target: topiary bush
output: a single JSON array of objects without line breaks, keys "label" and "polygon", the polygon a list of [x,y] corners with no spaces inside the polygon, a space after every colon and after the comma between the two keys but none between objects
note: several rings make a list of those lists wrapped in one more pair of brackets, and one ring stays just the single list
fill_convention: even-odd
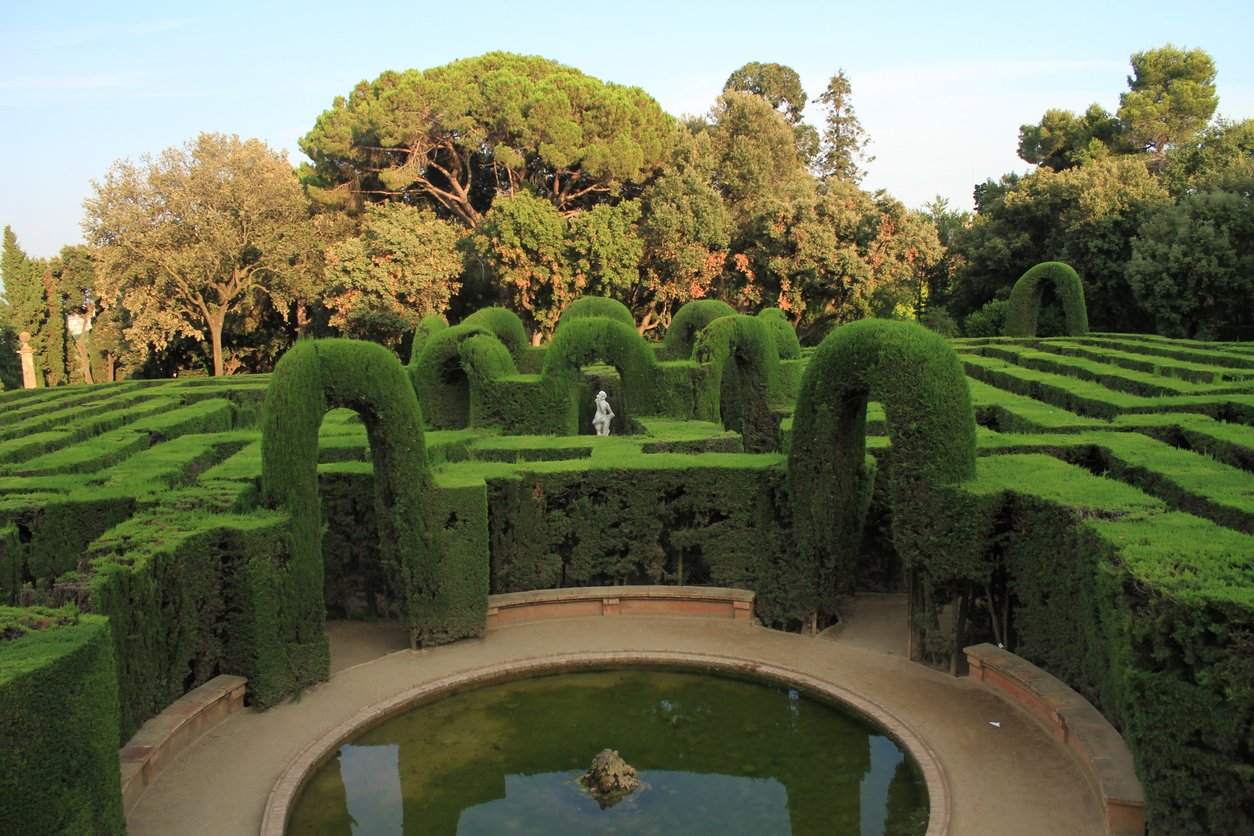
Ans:
[{"label": "topiary bush", "polygon": [[408,365],[412,366],[416,361],[423,347],[433,334],[448,328],[449,324],[443,315],[438,313],[431,313],[421,319],[415,331],[411,346],[410,359]]},{"label": "topiary bush", "polygon": [[464,319],[461,324],[480,327],[496,335],[506,347],[517,363],[530,346],[524,325],[519,316],[511,310],[503,307],[490,307],[480,309]]},{"label": "topiary bush", "polygon": [[771,307],[767,307],[758,312],[757,317],[764,321],[771,330],[779,360],[796,360],[801,358],[801,346],[795,330],[782,309]]},{"label": "topiary bush", "polygon": [[636,323],[629,309],[619,301],[608,297],[584,296],[572,302],[562,313],[558,323],[558,328],[570,320],[583,317],[603,317],[613,319],[635,328]]},{"label": "topiary bush", "polygon": [[692,353],[694,360],[709,367],[697,394],[697,415],[702,419],[722,423],[726,428],[741,433],[746,452],[777,451],[780,447],[779,418],[770,409],[769,398],[778,375],[779,363],[775,340],[766,321],[757,317],[734,315],[714,320],[698,333]]},{"label": "topiary bush", "polygon": [[736,314],[736,310],[721,300],[708,299],[691,301],[681,306],[672,319],[662,344],[659,354],[665,360],[686,360],[690,359],[696,335],[699,331],[715,319]]},{"label": "topiary bush", "polygon": [[800,561],[814,573],[813,603],[817,618],[833,615],[837,595],[851,589],[858,576],[858,547],[875,473],[866,462],[865,431],[867,401],[882,402],[892,446],[888,475],[894,543],[907,561],[926,561],[933,553],[930,524],[947,510],[937,507],[936,486],[972,478],[975,472],[975,421],[961,361],[942,337],[914,323],[886,320],[863,320],[840,327],[826,337],[815,352],[803,378],[793,420],[789,465]]},{"label": "topiary bush", "polygon": [[500,341],[495,332],[480,325],[465,323],[435,332],[426,340],[416,358],[407,369],[427,423],[435,429],[458,429],[470,426],[471,398],[470,381],[465,370],[460,346],[463,341],[481,335]]},{"label": "topiary bush", "polygon": [[1082,336],[1088,333],[1088,321],[1082,282],[1073,268],[1063,262],[1044,262],[1031,268],[1021,276],[1012,289],[1005,324],[1005,335],[1012,337],[1036,337],[1043,282],[1051,281],[1063,308],[1068,336]]}]

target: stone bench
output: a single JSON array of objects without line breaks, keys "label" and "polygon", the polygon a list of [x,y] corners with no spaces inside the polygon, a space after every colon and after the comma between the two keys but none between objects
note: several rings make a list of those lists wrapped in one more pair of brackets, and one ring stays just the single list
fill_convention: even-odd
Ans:
[{"label": "stone bench", "polygon": [[119,753],[124,812],[129,815],[147,788],[156,778],[164,764],[221,722],[242,709],[247,679],[238,676],[224,675],[214,678],[176,700],[160,713],[146,721]]},{"label": "stone bench", "polygon": [[970,677],[995,691],[1006,700],[1025,709],[1054,736],[1073,750],[1087,768],[1089,782],[1104,809],[1106,833],[1112,836],[1142,836],[1145,832],[1144,793],[1134,770],[1131,751],[1122,736],[1090,703],[1064,683],[1031,663],[997,646],[985,643],[965,648]]},{"label": "stone bench", "polygon": [[690,586],[641,586],[579,587],[489,595],[487,628],[529,620],[587,616],[654,615],[719,617],[750,621],[753,617],[754,592],[738,589]]}]

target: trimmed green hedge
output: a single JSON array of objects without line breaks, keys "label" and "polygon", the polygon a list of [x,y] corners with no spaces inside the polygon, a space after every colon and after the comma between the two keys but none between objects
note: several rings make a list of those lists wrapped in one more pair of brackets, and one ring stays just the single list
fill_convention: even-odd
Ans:
[{"label": "trimmed green hedge", "polygon": [[697,394],[697,415],[699,419],[722,423],[726,428],[741,433],[746,452],[762,452],[779,451],[781,444],[778,416],[770,410],[770,396],[777,386],[779,362],[775,339],[766,321],[756,317],[733,315],[714,320],[698,333],[692,352],[694,360],[709,367]]},{"label": "trimmed green hedge", "polygon": [[863,320],[837,328],[822,341],[807,367],[793,419],[789,466],[801,563],[812,566],[814,582],[812,601],[818,618],[834,615],[836,596],[853,588],[858,576],[858,549],[875,474],[866,465],[865,423],[868,399],[883,403],[892,444],[891,466],[888,473],[895,545],[909,563],[926,562],[934,553],[933,526],[945,521],[945,510],[936,506],[935,486],[970,479],[975,473],[976,446],[974,416],[960,360],[942,337],[917,324],[887,320]]},{"label": "trimmed green hedge", "polygon": [[[289,512],[292,522],[293,557],[286,568],[294,599],[280,632],[297,646],[326,647],[320,624],[324,616],[320,508],[317,493],[318,427],[328,408],[347,407],[360,413],[366,428],[375,469],[376,509],[381,559],[399,599],[400,618],[415,644],[435,644],[480,632],[486,617],[486,589],[465,589],[460,582],[467,567],[440,561],[430,542],[431,508],[425,505],[430,483],[419,403],[401,365],[385,347],[346,339],[299,342],[282,358],[273,375],[264,418],[262,442],[262,499]],[[453,329],[437,333],[435,340]]]},{"label": "trimmed green hedge", "polygon": [[212,514],[199,510],[177,511],[162,508],[136,515],[97,540],[90,549],[89,601],[92,611],[108,616],[115,649],[122,738],[128,738],[145,721],[187,691],[224,672],[247,676],[251,701],[260,707],[272,706],[302,687],[326,677],[326,642],[319,642],[309,626],[306,634],[280,630],[286,611],[298,611],[304,603],[293,596],[282,567],[288,562],[286,518],[268,513],[248,515]]},{"label": "trimmed green hedge", "polygon": [[1045,262],[1036,265],[1024,273],[1012,288],[1005,326],[1006,335],[1012,337],[1032,337],[1036,335],[1038,317],[1044,281],[1051,281],[1063,308],[1068,336],[1082,336],[1088,333],[1088,323],[1083,284],[1073,268],[1062,262]]},{"label": "trimmed green hedge", "polygon": [[801,346],[792,323],[788,320],[786,314],[780,308],[768,307],[758,312],[757,317],[763,320],[770,328],[778,354],[779,360],[797,360],[801,358]]},{"label": "trimmed green hedge", "polygon": [[517,362],[530,347],[525,328],[519,316],[510,309],[499,307],[491,307],[478,310],[463,320],[462,325],[479,327],[496,335],[510,352]]},{"label": "trimmed green hedge", "polygon": [[438,313],[431,313],[421,319],[415,331],[411,346],[409,365],[413,366],[423,347],[432,335],[448,328],[449,324],[443,315]]},{"label": "trimmed green hedge", "polygon": [[697,333],[715,319],[736,314],[736,310],[721,300],[707,299],[690,301],[679,308],[672,319],[659,351],[661,358],[669,360],[690,360]]},{"label": "trimmed green hedge", "polygon": [[584,317],[603,317],[613,319],[634,328],[636,323],[629,309],[619,301],[608,297],[584,296],[575,300],[564,309],[558,323],[558,328],[571,320]]},{"label": "trimmed green hedge", "polygon": [[44,836],[48,834],[123,834],[126,830],[122,807],[119,766],[118,700],[113,653],[105,618],[78,614],[72,609],[16,609],[0,606],[0,777],[0,827],[10,836]]},{"label": "trimmed green hedge", "polygon": [[766,623],[783,627],[798,626],[807,612],[796,604],[808,579],[790,570],[794,568],[786,558],[793,550],[785,476],[781,467],[762,467],[760,456],[728,455],[719,456],[729,467],[659,452],[643,462],[606,467],[570,462],[534,463],[512,477],[488,480],[488,506],[490,526],[493,593],[574,586],[630,583],[701,584],[747,588],[757,591],[756,613]]},{"label": "trimmed green hedge", "polygon": [[1254,659],[1251,629],[1254,619],[1254,539],[1190,515],[1166,510],[1161,502],[1127,486],[1040,455],[1004,455],[981,458],[979,479],[959,486],[950,501],[983,505],[998,534],[982,538],[992,567],[967,574],[980,598],[997,571],[1006,571],[1013,597],[1012,650],[1053,672],[1094,702],[1128,739],[1145,789],[1150,832],[1180,834],[1245,833],[1254,829],[1254,784],[1250,779],[1249,743],[1254,733]]},{"label": "trimmed green hedge", "polygon": [[[637,415],[659,414],[663,409],[663,395],[660,385],[661,375],[654,354],[634,328],[616,320],[594,317],[567,320],[556,332],[547,349],[541,377],[558,391],[574,389],[582,366],[595,362],[606,362],[617,369],[623,385],[623,408]],[[579,410],[586,409],[585,405],[570,398],[565,422],[566,434],[577,434]]]}]

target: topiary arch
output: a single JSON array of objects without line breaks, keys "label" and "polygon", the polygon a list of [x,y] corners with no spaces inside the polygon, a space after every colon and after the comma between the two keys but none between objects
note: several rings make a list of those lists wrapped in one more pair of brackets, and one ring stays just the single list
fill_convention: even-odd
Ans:
[{"label": "topiary arch", "polygon": [[377,344],[348,340],[299,341],[279,361],[270,381],[262,423],[262,495],[265,502],[290,514],[291,558],[285,568],[279,630],[291,655],[303,657],[319,679],[325,677],[328,658],[324,631],[323,568],[321,549],[321,509],[318,494],[318,430],[325,412],[342,406],[357,411],[366,427],[374,466],[375,501],[381,557],[399,601],[401,618],[415,645],[439,642],[479,632],[486,617],[487,578],[471,595],[483,600],[471,609],[481,614],[476,624],[450,625],[444,615],[467,603],[446,601],[450,591],[466,585],[443,583],[442,572],[474,570],[466,567],[441,567],[430,543],[424,499],[431,483],[419,406],[408,376],[392,352]]},{"label": "topiary arch", "polygon": [[1062,262],[1045,262],[1036,265],[1023,274],[1015,284],[1011,292],[1005,327],[1005,335],[1011,337],[1036,337],[1039,311],[1044,281],[1051,281],[1063,306],[1068,336],[1081,336],[1088,333],[1087,313],[1082,282],[1073,268]]},{"label": "topiary arch", "polygon": [[563,310],[558,325],[559,329],[564,323],[577,318],[592,317],[603,317],[613,319],[635,328],[635,321],[629,309],[621,302],[612,298],[596,296],[584,296],[575,300]]},{"label": "topiary arch", "polygon": [[[623,384],[623,414],[650,414],[657,409],[659,395],[657,382],[660,376],[657,360],[648,345],[632,327],[618,320],[601,317],[579,317],[564,322],[555,332],[546,352],[541,377],[546,385],[564,391],[573,387],[582,366],[599,360],[613,365],[618,371]],[[567,422],[572,435],[578,425],[577,414],[573,411]],[[572,410],[582,407],[568,399]]]},{"label": "topiary arch", "polygon": [[726,429],[740,432],[746,452],[766,452],[779,450],[779,418],[770,411],[768,399],[779,369],[779,359],[771,327],[761,318],[743,315],[716,318],[698,333],[692,354],[695,361],[710,365],[710,372],[702,380],[697,393],[697,414],[701,418],[722,423]]},{"label": "topiary arch", "polygon": [[669,360],[686,360],[690,359],[695,338],[698,332],[715,319],[736,314],[736,310],[725,302],[715,299],[689,301],[679,308],[672,320],[662,343],[660,356]]},{"label": "topiary arch", "polygon": [[875,471],[865,454],[865,422],[868,399],[883,403],[892,446],[888,488],[893,515],[893,541],[912,537],[908,527],[928,518],[927,508],[936,504],[934,487],[974,477],[976,457],[975,421],[963,367],[955,352],[941,336],[917,324],[890,320],[862,320],[836,329],[824,339],[809,362],[797,400],[789,460],[800,570],[814,578],[814,612],[824,616],[835,613],[835,598],[856,580],[857,559]]}]

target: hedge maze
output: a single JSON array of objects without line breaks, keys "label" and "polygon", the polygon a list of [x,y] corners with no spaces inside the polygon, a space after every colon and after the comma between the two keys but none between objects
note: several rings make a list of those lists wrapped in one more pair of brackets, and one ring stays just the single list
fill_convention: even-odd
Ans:
[{"label": "hedge maze", "polygon": [[[407,365],[379,347],[339,340],[298,343],[270,376],[124,383],[0,393],[0,796],[32,832],[54,832],[90,819],[100,833],[122,831],[115,751],[144,720],[219,672],[246,675],[253,705],[273,705],[327,675],[324,617],[397,618],[419,645],[450,641],[482,630],[488,593],[613,583],[707,584],[755,589],[759,617],[777,629],[810,629],[839,619],[841,594],[862,589],[910,590],[914,653],[921,661],[949,669],[967,644],[993,639],[1046,668],[1091,699],[1131,742],[1155,833],[1252,832],[1254,819],[1254,346],[1107,334],[948,341],[911,324],[868,320],[838,329],[817,348],[802,350],[779,313],[747,317],[708,301],[684,307],[662,344],[647,344],[607,300],[584,300],[563,319],[549,346],[531,347],[515,315],[493,308],[452,326],[435,317],[423,322]],[[610,437],[592,435],[593,396],[604,388],[617,414]],[[54,804],[44,803],[50,774],[75,776]]]}]

